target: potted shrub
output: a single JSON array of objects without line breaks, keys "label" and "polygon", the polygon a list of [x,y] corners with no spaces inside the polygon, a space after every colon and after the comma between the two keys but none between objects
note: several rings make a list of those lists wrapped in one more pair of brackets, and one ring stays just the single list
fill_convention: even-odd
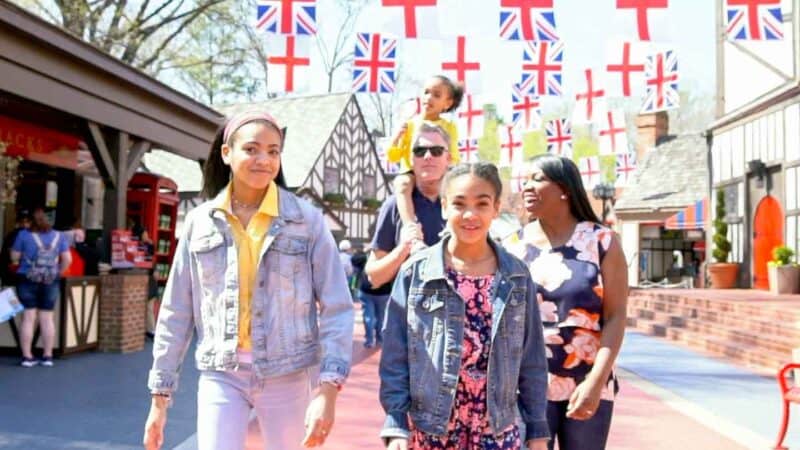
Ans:
[{"label": "potted shrub", "polygon": [[363,208],[368,210],[373,211],[377,210],[382,205],[381,201],[375,198],[369,197],[361,199]]},{"label": "potted shrub", "polygon": [[334,207],[339,207],[344,206],[346,199],[345,195],[341,193],[325,193],[323,196],[323,200],[331,206]]},{"label": "potted shrub", "polygon": [[717,199],[715,211],[715,217],[713,221],[714,234],[712,238],[714,245],[712,256],[716,262],[708,265],[708,271],[712,289],[729,289],[736,286],[739,264],[728,262],[728,258],[731,248],[731,244],[727,238],[728,225],[725,221],[726,210],[724,190],[720,189],[717,193]]},{"label": "potted shrub", "polygon": [[774,294],[791,294],[800,293],[800,266],[792,262],[794,256],[794,252],[790,247],[783,246],[778,246],[773,249],[773,260],[768,263],[768,275],[770,292]]}]

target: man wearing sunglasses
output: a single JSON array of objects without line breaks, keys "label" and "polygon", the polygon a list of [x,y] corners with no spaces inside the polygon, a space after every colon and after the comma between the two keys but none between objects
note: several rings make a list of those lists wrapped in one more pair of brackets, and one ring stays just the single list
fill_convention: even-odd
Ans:
[{"label": "man wearing sunglasses", "polygon": [[390,196],[383,204],[378,217],[375,234],[371,245],[373,250],[365,267],[365,271],[371,284],[375,286],[387,286],[387,297],[391,290],[391,285],[401,265],[409,256],[413,242],[418,239],[430,246],[437,242],[445,224],[442,214],[439,196],[441,183],[450,163],[449,142],[451,137],[441,127],[424,124],[419,129],[412,147],[413,158],[411,162],[415,180],[415,186],[412,197],[418,223],[403,225],[398,212],[395,196]]}]

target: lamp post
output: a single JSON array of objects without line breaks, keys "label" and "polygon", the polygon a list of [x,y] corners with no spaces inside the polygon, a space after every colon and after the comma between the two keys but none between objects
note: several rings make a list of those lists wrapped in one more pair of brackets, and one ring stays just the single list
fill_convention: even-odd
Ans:
[{"label": "lamp post", "polygon": [[602,205],[601,222],[605,225],[607,212],[606,209],[606,203],[609,199],[613,201],[615,194],[615,187],[611,184],[606,182],[602,182],[595,185],[592,191],[593,197],[602,201]]}]

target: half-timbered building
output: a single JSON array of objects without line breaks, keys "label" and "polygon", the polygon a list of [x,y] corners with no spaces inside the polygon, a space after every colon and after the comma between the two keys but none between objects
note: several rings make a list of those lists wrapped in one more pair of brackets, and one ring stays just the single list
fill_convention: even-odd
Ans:
[{"label": "half-timbered building", "polygon": [[[739,287],[768,288],[767,263],[775,246],[783,243],[800,252],[800,202],[797,197],[800,186],[800,49],[798,42],[800,35],[800,0],[783,0],[782,5],[784,40],[758,41],[730,41],[725,38],[723,2],[718,0],[717,20],[719,27],[717,35],[717,90],[716,121],[709,127],[712,138],[709,175],[711,182],[711,212],[715,211],[717,190],[725,191],[726,220],[729,224],[728,237],[732,244],[729,262],[740,262]],[[709,232],[709,253],[713,246]]]}]

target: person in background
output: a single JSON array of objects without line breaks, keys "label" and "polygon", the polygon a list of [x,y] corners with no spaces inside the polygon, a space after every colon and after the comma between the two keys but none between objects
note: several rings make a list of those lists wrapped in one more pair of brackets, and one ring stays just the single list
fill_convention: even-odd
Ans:
[{"label": "person in background", "polygon": [[[53,230],[43,208],[36,208],[33,212],[32,224],[29,230],[21,230],[17,236],[11,249],[12,264],[18,264],[17,273],[19,277],[17,287],[17,295],[24,308],[21,332],[21,341],[23,357],[20,366],[25,367],[32,367],[38,364],[47,367],[53,367],[53,349],[55,337],[55,329],[53,317],[53,311],[60,294],[60,276],[72,262],[67,241],[60,232]],[[37,317],[40,328],[43,344],[43,355],[40,361],[35,360],[32,353],[33,338]]]},{"label": "person in background", "polygon": [[[355,284],[356,298],[362,303],[362,310],[365,333],[365,338],[364,347],[371,348],[382,345],[382,333],[381,331],[386,303],[391,292],[392,283],[386,283],[375,288],[371,284],[364,270],[368,255],[364,252],[360,252],[353,255],[352,261],[356,278]],[[369,244],[365,250],[369,251]]]},{"label": "person in background", "polygon": [[12,266],[11,259],[11,248],[15,241],[20,231],[29,229],[31,224],[31,219],[27,210],[22,210],[17,213],[15,228],[8,233],[5,237],[2,244],[2,249],[0,252],[0,276],[3,286],[16,286],[18,279],[16,266]]},{"label": "person in background", "polygon": [[524,207],[534,220],[527,225],[506,244],[509,251],[526,262],[534,281],[539,285],[538,300],[542,315],[549,367],[547,416],[551,434],[555,437],[548,446],[552,450],[557,439],[560,450],[601,450],[605,448],[611,422],[616,386],[613,366],[623,340],[626,323],[626,305],[628,292],[627,266],[619,239],[613,231],[603,226],[591,207],[577,167],[571,159],[553,155],[539,155],[532,160],[532,171],[522,194]]},{"label": "person in background", "polygon": [[339,253],[339,257],[341,264],[344,269],[346,277],[350,280],[350,278],[353,274],[353,266],[351,262],[351,256],[352,244],[348,239],[344,239],[338,243]]}]

